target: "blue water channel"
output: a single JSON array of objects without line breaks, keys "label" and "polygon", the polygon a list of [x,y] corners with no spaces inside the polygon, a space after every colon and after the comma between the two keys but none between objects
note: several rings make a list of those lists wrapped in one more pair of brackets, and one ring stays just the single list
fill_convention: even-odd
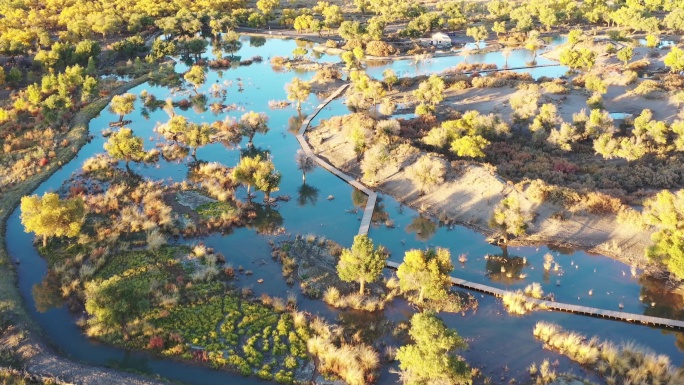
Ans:
[{"label": "blue water channel", "polygon": [[[175,110],[195,122],[212,122],[230,116],[237,118],[249,110],[268,113],[270,133],[254,137],[255,146],[269,151],[277,169],[283,174],[280,190],[273,195],[289,195],[290,202],[279,202],[276,208],[286,233],[276,238],[258,234],[254,229],[240,228],[227,235],[214,234],[200,239],[224,255],[231,264],[254,270],[254,276],[241,276],[238,285],[252,287],[255,293],[284,296],[291,292],[298,296],[298,307],[333,320],[344,315],[363,320],[362,315],[329,309],[323,302],[304,298],[297,288],[286,285],[277,263],[271,260],[268,239],[280,240],[299,234],[315,234],[349,247],[358,230],[360,214],[349,214],[356,208],[353,188],[321,168],[307,175],[307,183],[319,193],[298,200],[302,179],[293,157],[299,147],[292,130],[300,117],[294,108],[269,110],[268,101],[285,99],[284,86],[295,76],[308,80],[315,72],[277,72],[270,67],[269,57],[288,56],[297,45],[294,40],[266,39],[264,46],[251,46],[249,38],[243,37],[243,47],[237,54],[246,59],[256,55],[264,56],[264,62],[220,71],[209,70],[206,84],[200,89],[214,102],[209,89],[218,87],[227,91],[226,104],[238,104],[238,110],[216,115],[209,111]],[[553,292],[559,301],[616,310],[619,302],[625,306],[623,311],[675,317],[678,309],[662,303],[651,304],[658,296],[649,284],[649,290],[630,274],[629,267],[612,259],[583,252],[541,247],[509,248],[508,255],[526,258],[527,263],[511,278],[501,274],[500,267],[484,257],[502,253],[501,249],[487,243],[484,236],[463,226],[443,226],[383,194],[379,208],[389,215],[394,227],[376,224],[371,228],[370,237],[390,250],[392,260],[401,261],[406,250],[431,246],[448,247],[451,251],[457,277],[509,289],[521,288],[532,282],[541,282],[545,292]],[[471,364],[485,367],[485,373],[507,367],[506,378],[525,379],[527,366],[546,357],[559,360],[559,368],[580,373],[581,369],[561,356],[544,350],[531,334],[534,324],[541,319],[556,322],[567,328],[619,342],[633,340],[671,358],[679,366],[684,359],[684,355],[677,347],[677,334],[654,328],[562,313],[540,312],[521,317],[508,316],[496,299],[473,293],[481,301],[478,310],[464,315],[442,314],[443,319],[469,341],[470,347],[464,354]],[[46,274],[46,264],[32,245],[33,236],[23,232],[18,209],[10,216],[7,227],[7,247],[12,258],[18,260],[19,287],[31,315],[44,330],[50,341],[66,355],[79,361],[148,373],[190,384],[257,384],[260,380],[154,357],[146,353],[130,352],[99,343],[86,337],[76,325],[72,314],[64,307],[37,312],[31,290]],[[76,157],[45,181],[34,193],[39,194],[57,189],[80,168],[85,159],[102,152],[106,139],[99,133],[118,117],[105,110],[89,124],[93,140],[80,149]],[[145,138],[145,147],[149,150],[166,141],[154,131],[156,125],[166,122],[169,117],[162,109],[142,115],[143,103],[138,99],[135,113],[127,116],[136,135]],[[416,64],[411,60],[400,60],[367,69],[374,77],[390,66],[401,76],[440,72],[464,60],[459,55]],[[180,182],[186,177],[189,161],[171,162],[161,159],[154,165],[131,165],[133,171],[147,178]],[[218,162],[231,167],[238,163],[241,148],[228,148],[218,142],[199,149],[196,157],[201,160]],[[176,100],[190,96],[187,91],[173,92],[166,88],[144,84],[128,91],[138,95],[144,90],[163,100],[169,97]],[[394,321],[406,321],[414,310],[398,300],[381,315]],[[312,121],[312,126],[329,117],[349,113],[339,98],[330,104]],[[501,52],[468,56],[468,62],[479,61],[504,66]],[[508,59],[509,66],[525,65],[531,58],[526,50],[515,50]],[[564,66],[532,69],[534,76],[557,76],[568,70]],[[545,253],[551,253],[561,269],[546,274],[541,264]],[[417,234],[411,231],[411,223],[434,223],[434,231]],[[302,106],[302,114],[310,113],[322,101],[313,94]],[[379,383],[386,384],[397,382],[398,378],[385,367]],[[317,61],[337,63],[338,57],[318,54]],[[462,264],[455,258],[466,253],[468,261]],[[188,66],[178,63],[175,71],[184,72]],[[243,91],[236,85],[242,81]]]}]

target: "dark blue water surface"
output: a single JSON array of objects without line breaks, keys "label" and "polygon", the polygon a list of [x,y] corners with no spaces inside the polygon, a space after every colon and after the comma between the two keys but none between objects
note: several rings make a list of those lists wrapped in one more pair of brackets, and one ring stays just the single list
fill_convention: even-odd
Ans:
[{"label": "dark blue water surface", "polygon": [[[414,210],[402,206],[389,196],[381,196],[381,206],[394,224],[393,229],[377,223],[370,231],[371,238],[391,251],[391,259],[400,262],[406,249],[434,246],[450,248],[455,265],[454,276],[507,289],[521,288],[532,282],[540,282],[545,292],[553,292],[559,301],[616,310],[620,302],[626,311],[641,314],[654,312],[650,304],[655,298],[630,274],[629,267],[612,259],[579,251],[556,250],[546,247],[521,247],[508,249],[509,256],[525,258],[527,263],[510,278],[500,272],[500,267],[485,259],[485,255],[501,254],[501,249],[487,243],[483,235],[462,226],[436,226],[433,234],[422,232],[419,236],[410,230],[412,223],[435,221],[421,216]],[[274,72],[268,62],[271,56],[289,56],[297,43],[292,40],[269,39],[260,47],[251,46],[248,38],[243,38],[243,47],[237,54],[246,59],[256,55],[264,57],[264,62],[222,71],[209,71],[207,81],[201,90],[213,101],[209,91],[214,86],[227,91],[226,104],[238,104],[238,110],[216,115],[211,112],[175,111],[195,122],[212,122],[230,116],[237,118],[249,110],[268,113],[270,133],[254,137],[255,146],[269,151],[277,169],[283,174],[280,190],[273,195],[289,195],[292,199],[277,205],[286,234],[276,239],[285,239],[296,234],[313,234],[349,246],[358,231],[360,214],[348,214],[354,207],[352,187],[320,168],[307,175],[307,185],[319,190],[316,198],[298,202],[302,178],[293,159],[299,146],[291,130],[299,114],[292,108],[273,110],[268,108],[269,100],[285,100],[284,86],[295,76],[309,80],[314,72]],[[526,379],[525,368],[533,361],[539,362],[545,357],[559,359],[560,369],[581,373],[581,369],[560,355],[542,349],[530,332],[538,320],[557,322],[567,328],[618,342],[632,340],[671,357],[674,364],[681,365],[684,355],[676,346],[676,334],[643,326],[554,312],[540,312],[521,317],[507,316],[498,300],[475,293],[480,302],[477,312],[464,315],[442,315],[446,322],[469,340],[470,348],[463,354],[474,366],[484,366],[484,374],[500,373],[507,367],[506,378]],[[46,264],[32,245],[33,235],[24,233],[16,209],[8,221],[6,240],[10,256],[21,261],[18,267],[20,289],[31,315],[43,328],[52,343],[68,356],[80,361],[149,373],[191,384],[255,384],[263,381],[154,357],[107,346],[87,338],[75,324],[73,317],[65,307],[38,313],[30,289],[41,281],[46,271]],[[298,308],[335,320],[341,314],[318,301],[304,298],[298,290],[285,284],[279,265],[270,258],[269,236],[258,235],[253,229],[240,228],[227,235],[214,234],[201,240],[226,255],[228,262],[255,271],[253,276],[240,276],[238,285],[252,287],[255,292],[283,296],[290,292],[298,296]],[[105,140],[100,133],[116,116],[105,110],[89,124],[94,139],[80,150],[77,157],[45,181],[34,193],[40,194],[56,189],[90,157],[102,152]],[[369,67],[368,73],[378,78],[384,69],[392,67],[401,76],[440,72],[464,60],[461,55],[434,59],[416,64],[411,60],[398,60]],[[144,138],[146,148],[151,149],[164,140],[153,129],[169,119],[165,111],[157,110],[145,117],[141,114],[142,102],[137,100],[137,112],[128,116],[135,134]],[[186,177],[189,161],[168,162],[162,159],[155,165],[131,165],[133,170],[146,178],[182,181]],[[219,162],[231,167],[237,164],[244,142],[237,148],[227,148],[218,142],[197,150],[197,159]],[[191,95],[188,91],[173,92],[166,88],[144,84],[128,91],[139,95],[144,89],[162,101],[169,97],[176,101]],[[396,322],[407,320],[414,311],[398,299],[384,314]],[[312,125],[332,116],[349,113],[340,99],[323,109]],[[494,63],[502,67],[504,58],[499,52],[468,56],[468,61]],[[531,54],[524,49],[512,52],[508,62],[512,68],[531,61]],[[560,66],[531,70],[533,76],[559,76],[568,70]],[[545,274],[542,264],[545,253],[551,253],[562,269]],[[313,94],[302,106],[302,114],[310,113],[321,100]],[[394,383],[399,379],[385,367],[380,380],[382,384]],[[318,62],[337,62],[337,57],[319,54]],[[659,314],[671,315],[673,309],[659,302]],[[468,261],[462,264],[456,260],[459,254],[466,254]],[[182,73],[188,66],[179,63],[175,69]],[[537,57],[538,64],[547,64],[547,59]],[[237,91],[241,80],[244,90]]]}]

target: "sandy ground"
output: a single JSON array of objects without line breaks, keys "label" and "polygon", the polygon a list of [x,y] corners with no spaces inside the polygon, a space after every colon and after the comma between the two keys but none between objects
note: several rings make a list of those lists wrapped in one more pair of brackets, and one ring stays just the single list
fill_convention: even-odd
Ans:
[{"label": "sandy ground", "polygon": [[[517,191],[513,183],[509,183],[480,165],[463,163],[449,169],[445,182],[420,197],[418,187],[406,176],[402,167],[412,164],[419,155],[413,153],[404,159],[398,159],[399,167],[387,167],[378,176],[374,189],[390,195],[406,205],[436,216],[462,223],[488,235],[493,234],[486,224],[499,201],[508,196],[516,196],[521,203],[523,210],[536,216],[529,229],[527,235],[511,242],[517,244],[540,244],[547,243],[586,250],[610,256],[641,268],[645,267],[648,262],[644,256],[644,250],[650,243],[650,233],[618,224],[614,215],[607,216],[583,215],[576,214],[565,220],[556,219],[551,216],[563,208],[549,203],[538,204],[527,197],[525,191]],[[340,134],[317,126],[307,134],[315,152],[337,167],[361,180],[361,172],[351,144]],[[499,102],[495,100],[486,102],[496,106]],[[497,89],[476,91],[501,92]]]},{"label": "sandy ground", "polygon": [[[482,113],[494,113],[501,114],[505,119],[511,116],[512,110],[509,103],[510,96],[517,91],[512,87],[502,87],[500,88],[473,88],[455,91],[446,91],[444,100],[440,105],[444,107],[449,107],[459,111],[476,110]],[[637,116],[645,109],[650,109],[653,113],[654,119],[663,120],[670,122],[676,118],[679,110],[677,106],[667,99],[647,99],[628,93],[638,85],[637,83],[626,86],[609,86],[608,91],[603,97],[604,109],[609,112],[616,112],[627,113]],[[557,107],[559,116],[566,122],[572,122],[572,115],[585,109],[588,114],[590,109],[587,105],[587,99],[592,95],[584,90],[571,90],[568,94],[560,95],[544,92],[542,87],[540,103],[554,103]]]}]

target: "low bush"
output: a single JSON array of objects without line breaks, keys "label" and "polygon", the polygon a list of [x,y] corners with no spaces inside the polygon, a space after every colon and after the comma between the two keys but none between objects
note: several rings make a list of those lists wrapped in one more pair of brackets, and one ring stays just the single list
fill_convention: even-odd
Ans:
[{"label": "low bush", "polygon": [[664,97],[665,95],[661,86],[657,81],[651,80],[644,80],[637,85],[631,92],[636,95],[642,96],[647,99],[659,99]]},{"label": "low bush", "polygon": [[389,56],[393,55],[399,51],[392,45],[388,43],[381,41],[371,41],[366,44],[366,54],[373,56]]}]

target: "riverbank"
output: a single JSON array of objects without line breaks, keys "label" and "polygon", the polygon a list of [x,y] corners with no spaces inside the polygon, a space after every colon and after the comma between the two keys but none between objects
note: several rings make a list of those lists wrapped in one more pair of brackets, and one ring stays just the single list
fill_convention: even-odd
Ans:
[{"label": "riverbank", "polygon": [[144,75],[116,88],[107,96],[92,103],[77,113],[73,119],[66,137],[72,145],[58,151],[55,158],[42,173],[32,176],[22,183],[4,192],[0,198],[0,316],[7,326],[0,336],[0,344],[13,351],[26,372],[33,376],[52,380],[60,384],[139,384],[144,385],[165,383],[134,374],[120,372],[111,369],[86,365],[72,361],[56,353],[44,338],[41,331],[27,313],[24,302],[16,286],[17,278],[12,260],[7,252],[5,238],[7,221],[10,215],[19,204],[22,197],[31,193],[45,180],[76,156],[79,150],[88,140],[89,122],[95,117],[110,103],[113,96],[124,93],[130,89],[148,81],[148,76]]},{"label": "riverbank", "polygon": [[[514,196],[520,201],[522,210],[535,216],[528,229],[528,235],[511,241],[512,245],[533,245],[548,244],[569,248],[586,250],[593,253],[602,254],[643,269],[650,265],[644,254],[644,250],[650,243],[651,231],[618,224],[616,214],[600,215],[576,213],[567,218],[557,215],[564,208],[549,202],[537,203],[526,188],[504,180],[492,170],[472,162],[455,162],[447,173],[444,183],[431,189],[425,195],[420,195],[418,187],[410,180],[404,168],[397,166],[412,164],[419,154],[412,154],[385,168],[377,175],[377,183],[373,188],[377,191],[390,195],[403,204],[447,222],[461,223],[486,235],[493,235],[487,224],[497,204],[505,197]],[[321,126],[310,129],[308,138],[315,154],[325,159],[336,167],[361,180],[362,174],[353,146],[340,132],[334,132]]]}]

